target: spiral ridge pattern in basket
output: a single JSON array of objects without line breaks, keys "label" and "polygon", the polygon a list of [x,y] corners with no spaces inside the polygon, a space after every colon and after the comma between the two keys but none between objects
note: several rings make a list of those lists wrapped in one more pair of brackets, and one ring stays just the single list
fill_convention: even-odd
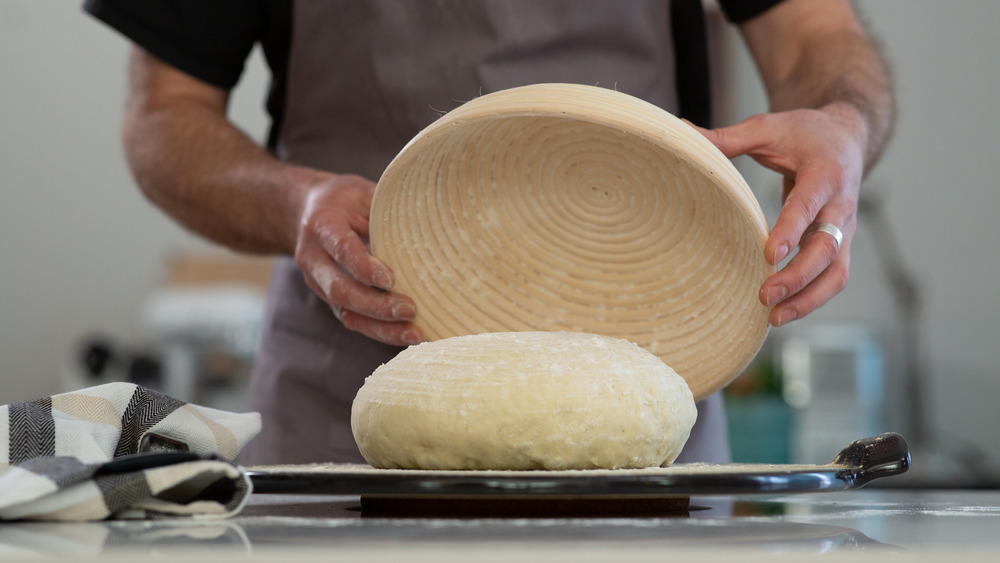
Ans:
[{"label": "spiral ridge pattern in basket", "polygon": [[478,98],[448,113],[416,136],[389,165],[379,182],[371,207],[371,250],[396,272],[396,289],[417,301],[417,323],[429,339],[486,332],[545,330],[595,333],[630,340],[654,353],[686,379],[697,400],[724,386],[752,360],[768,331],[767,310],[757,299],[757,288],[774,269],[762,257],[768,228],[756,199],[732,164],[696,130],[659,108],[625,94],[596,87],[560,84],[541,84],[501,91]]}]

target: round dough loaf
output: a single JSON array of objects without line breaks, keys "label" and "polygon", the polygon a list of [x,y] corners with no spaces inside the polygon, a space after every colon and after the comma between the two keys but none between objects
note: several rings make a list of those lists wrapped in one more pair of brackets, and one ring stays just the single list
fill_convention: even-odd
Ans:
[{"label": "round dough loaf", "polygon": [[374,467],[454,470],[607,469],[652,467],[668,464],[678,456],[697,417],[693,395],[683,379],[656,356],[631,342],[597,335],[566,332],[506,332],[454,337],[409,347],[369,376],[355,398],[352,410],[352,431],[364,458]]}]

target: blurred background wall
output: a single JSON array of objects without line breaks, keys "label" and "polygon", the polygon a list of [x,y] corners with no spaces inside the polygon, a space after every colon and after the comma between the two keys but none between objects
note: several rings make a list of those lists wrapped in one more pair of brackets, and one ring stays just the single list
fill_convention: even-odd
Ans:
[{"label": "blurred background wall", "polygon": [[[903,391],[911,378],[907,358],[918,358],[924,402],[917,416],[926,421],[936,442],[969,456],[982,455],[995,463],[1000,455],[1000,410],[995,406],[1000,393],[1000,242],[995,219],[1000,203],[997,177],[1000,85],[1000,38],[995,30],[1000,4],[992,1],[863,0],[858,3],[870,25],[885,46],[895,74],[900,110],[895,140],[865,186],[869,204],[882,212],[862,215],[852,250],[852,278],[848,289],[811,318],[774,331],[763,354],[777,358],[786,342],[834,327],[874,335],[885,363],[884,427],[906,431],[907,394]],[[148,306],[168,278],[171,260],[180,255],[215,253],[220,251],[186,233],[146,202],[134,186],[123,161],[119,134],[125,86],[126,41],[81,12],[78,1],[0,0],[0,404],[51,394],[87,380],[78,379],[80,348],[96,334],[117,346],[141,348],[149,343]],[[766,109],[759,80],[739,38],[731,29],[720,32],[719,75],[716,85],[720,125]],[[254,138],[263,139],[268,124],[261,105],[268,74],[257,52],[235,94],[230,115]],[[779,179],[748,161],[737,161],[773,223],[779,204]],[[899,261],[918,288],[919,315],[909,316],[897,306],[897,293],[884,272],[890,259]],[[901,328],[908,317],[916,321],[919,347],[907,346]],[[895,236],[899,253],[885,254],[892,246],[884,231]]]}]

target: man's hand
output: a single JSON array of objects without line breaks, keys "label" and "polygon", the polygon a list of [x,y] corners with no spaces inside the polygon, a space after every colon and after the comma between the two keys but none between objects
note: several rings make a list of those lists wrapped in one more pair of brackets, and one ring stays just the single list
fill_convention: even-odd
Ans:
[{"label": "man's hand", "polygon": [[178,70],[137,47],[131,56],[129,93],[124,130],[127,159],[140,186],[151,200],[189,229],[235,250],[256,253],[293,254],[308,284],[337,313],[346,327],[388,344],[405,345],[422,341],[422,331],[408,322],[415,314],[415,306],[410,298],[389,292],[394,282],[390,268],[370,255],[364,241],[368,235],[368,217],[375,184],[357,176],[339,175],[282,162],[258,146],[225,117],[229,93]]},{"label": "man's hand", "polygon": [[[754,116],[733,126],[711,130],[700,129],[728,158],[747,154],[764,166],[783,175],[785,190],[784,205],[765,246],[765,258],[772,264],[778,265],[799,244],[800,250],[785,267],[765,281],[758,292],[762,304],[774,307],[770,316],[770,323],[779,326],[809,314],[844,289],[848,280],[850,245],[855,230],[859,188],[863,173],[863,131],[858,131],[861,121],[850,107],[832,105],[816,110],[806,109]],[[844,233],[839,249],[833,237],[820,232],[802,239],[810,225],[819,222],[832,223]]]},{"label": "man's hand", "polygon": [[375,185],[372,181],[353,175],[331,175],[327,179],[311,188],[305,200],[295,251],[295,259],[309,287],[331,306],[346,327],[382,342],[397,345],[415,344],[423,340],[423,333],[409,321],[417,314],[413,299],[391,292],[395,278],[389,267],[369,253],[366,243],[369,231],[369,213]]},{"label": "man's hand", "polygon": [[[858,19],[849,0],[785,0],[739,27],[758,67],[770,100],[771,113],[754,116],[734,126],[702,132],[729,157],[745,154],[784,176],[784,205],[765,247],[765,259],[777,265],[798,245],[799,253],[782,269],[763,283],[759,294],[762,304],[773,306],[769,321],[777,326],[805,316],[840,292],[847,285],[851,239],[854,235],[860,182],[881,154],[891,134],[895,108],[892,87],[887,68],[878,49]],[[820,232],[803,237],[810,225],[827,222],[842,230],[843,240],[839,250],[833,236]]]}]

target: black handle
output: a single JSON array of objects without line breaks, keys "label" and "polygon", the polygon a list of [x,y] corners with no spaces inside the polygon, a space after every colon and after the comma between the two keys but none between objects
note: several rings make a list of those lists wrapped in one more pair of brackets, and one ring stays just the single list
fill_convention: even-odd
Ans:
[{"label": "black handle", "polygon": [[101,465],[94,475],[104,475],[126,473],[203,459],[203,457],[191,452],[165,452],[147,453],[141,452],[133,454],[121,456]]},{"label": "black handle", "polygon": [[904,438],[899,433],[889,432],[857,440],[846,447],[834,458],[833,463],[837,465],[848,466],[855,471],[856,477],[853,484],[860,487],[874,479],[904,473],[910,466],[910,454],[908,446]]}]

